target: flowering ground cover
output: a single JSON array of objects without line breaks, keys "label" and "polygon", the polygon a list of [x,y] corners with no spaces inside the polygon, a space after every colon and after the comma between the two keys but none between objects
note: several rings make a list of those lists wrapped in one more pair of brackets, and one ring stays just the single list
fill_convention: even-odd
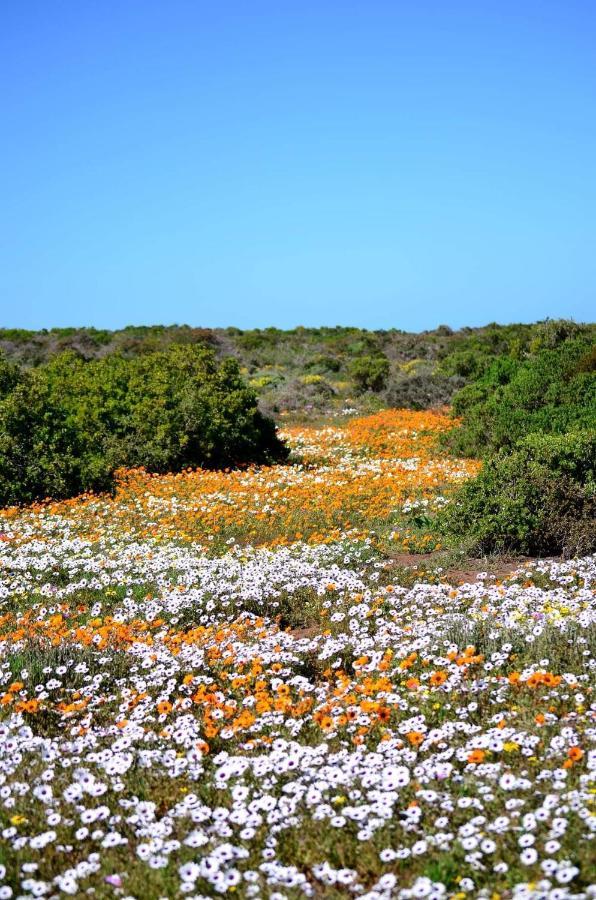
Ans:
[{"label": "flowering ground cover", "polygon": [[386,529],[401,511],[403,504],[415,498],[435,498],[440,488],[468,477],[479,469],[477,462],[438,456],[434,448],[437,434],[453,426],[452,420],[444,414],[387,411],[364,419],[354,419],[343,428],[291,429],[284,433],[297,455],[291,464],[222,472],[194,470],[168,476],[151,476],[140,470],[121,472],[116,497],[79,498],[32,508],[28,512],[8,511],[4,513],[7,522],[17,515],[19,533],[24,537],[70,535],[93,541],[110,537],[119,542],[132,539],[199,544],[204,551],[222,553],[233,540],[244,544],[278,546],[302,539],[316,544],[336,541],[348,534],[352,537],[366,537],[376,525]]},{"label": "flowering ground cover", "polygon": [[487,575],[454,587],[440,577],[395,582],[387,547],[424,549],[437,544],[420,513],[448,501],[451,486],[477,472],[478,464],[442,456],[435,448],[436,434],[452,424],[440,413],[390,412],[320,429],[287,429],[294,456],[287,466],[220,473],[198,471],[155,478],[140,472],[122,473],[116,494],[6,511],[0,521],[0,898],[79,896],[146,898],[234,896],[264,898],[537,898],[596,897],[594,874],[594,671],[596,558],[533,562],[502,581]]}]

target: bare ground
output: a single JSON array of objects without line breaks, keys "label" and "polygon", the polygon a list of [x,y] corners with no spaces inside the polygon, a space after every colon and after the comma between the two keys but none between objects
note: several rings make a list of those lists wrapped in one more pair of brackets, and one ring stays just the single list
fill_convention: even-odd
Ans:
[{"label": "bare ground", "polygon": [[391,556],[392,563],[396,568],[417,569],[415,568],[430,569],[443,565],[442,577],[449,583],[456,585],[476,581],[479,574],[484,573],[498,580],[504,579],[528,563],[533,562],[532,558],[528,556],[483,558],[465,557],[455,565],[445,565],[445,554],[442,550],[423,554],[399,553]]}]

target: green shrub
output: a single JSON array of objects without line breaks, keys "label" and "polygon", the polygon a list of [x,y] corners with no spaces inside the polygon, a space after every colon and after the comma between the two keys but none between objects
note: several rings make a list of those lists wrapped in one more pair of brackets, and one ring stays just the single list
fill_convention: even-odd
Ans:
[{"label": "green shrub", "polygon": [[373,356],[364,356],[354,359],[351,363],[349,369],[350,374],[357,389],[362,392],[370,391],[377,392],[381,391],[385,386],[390,369],[390,363],[386,356],[382,355],[377,355]]},{"label": "green shrub", "polygon": [[84,447],[74,426],[69,420],[67,412],[54,401],[48,383],[40,376],[41,368],[24,374],[12,391],[0,402],[0,504],[26,502],[47,497],[66,497],[81,491],[86,486],[82,477],[83,466],[81,457]]},{"label": "green shrub", "polygon": [[523,435],[534,432],[556,433],[596,427],[596,374],[593,367],[592,343],[587,336],[566,340],[554,348],[542,350],[535,356],[522,361],[507,357],[498,358],[479,380],[463,388],[453,399],[454,414],[463,418],[463,426],[452,433],[448,439],[451,450],[462,455],[484,454],[512,447]]},{"label": "green shrub", "polygon": [[[382,398],[381,392],[395,387],[396,399],[387,402],[419,408],[450,402],[453,387],[483,379],[494,360],[502,357],[517,364],[545,349],[554,349],[573,338],[595,336],[596,327],[563,321],[547,321],[534,324],[489,325],[453,331],[445,326],[418,334],[393,329],[372,331],[356,328],[296,328],[285,331],[270,328],[245,331],[233,328],[209,329],[184,325],[131,326],[112,332],[81,328],[50,329],[37,332],[0,329],[0,347],[9,359],[27,366],[38,366],[68,349],[89,360],[117,353],[129,358],[165,351],[170,344],[199,344],[214,350],[218,358],[233,356],[256,379],[270,366],[283,371],[284,377],[275,383],[254,386],[262,401],[271,408],[285,408],[283,396],[287,391],[287,385],[307,373],[322,375],[324,379],[349,383],[337,390],[329,405],[339,409],[357,393],[378,395],[363,397],[359,403],[363,410]],[[404,385],[399,373],[411,376],[437,376],[435,380]],[[361,358],[390,360],[390,372],[386,377],[387,363],[374,362],[374,372],[369,365],[352,362]],[[355,378],[349,374],[350,363],[355,366]],[[311,397],[304,396],[305,405],[311,408]]]},{"label": "green shrub", "polygon": [[276,435],[274,423],[259,412],[255,394],[243,383],[236,360],[228,359],[217,365],[213,352],[193,345],[171,347],[166,351],[127,359],[115,354],[98,361],[86,362],[69,352],[34,370],[23,370],[0,402],[0,503],[5,504],[71,496],[82,491],[110,489],[115,468],[142,466],[153,472],[177,471],[189,466],[219,467],[254,462],[262,463],[284,458],[288,452]]},{"label": "green shrub", "polygon": [[[334,388],[326,381],[318,378],[314,381],[297,378],[287,382],[279,388],[274,398],[266,396],[264,406],[273,412],[281,410],[293,412],[301,410],[321,412],[327,408],[335,393]],[[304,377],[309,380],[309,375]]]},{"label": "green shrub", "polygon": [[477,379],[485,372],[491,360],[487,355],[481,353],[476,350],[468,349],[453,352],[443,360],[438,371],[447,376],[458,376],[467,379]]},{"label": "green shrub", "polygon": [[333,356],[322,354],[316,354],[310,359],[306,359],[304,363],[304,368],[307,370],[316,370],[319,374],[335,373],[341,370],[341,360]]},{"label": "green shrub", "polygon": [[19,381],[21,376],[21,371],[19,366],[7,360],[0,354],[0,400],[14,389]]},{"label": "green shrub", "polygon": [[512,552],[532,555],[561,554],[566,556],[590,553],[596,551],[596,432],[591,430],[557,434],[530,434],[519,442],[513,452],[502,452],[487,461],[477,478],[465,484],[439,517],[439,523],[444,531],[466,539],[470,548],[483,552]]},{"label": "green shrub", "polygon": [[530,346],[531,351],[535,353],[542,349],[553,349],[570,339],[579,337],[584,329],[583,326],[571,320],[561,319],[548,319],[544,321],[537,323]]}]

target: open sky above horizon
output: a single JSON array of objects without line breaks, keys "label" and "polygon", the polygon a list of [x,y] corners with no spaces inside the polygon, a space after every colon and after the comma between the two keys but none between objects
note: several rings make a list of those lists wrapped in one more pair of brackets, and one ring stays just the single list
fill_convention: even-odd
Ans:
[{"label": "open sky above horizon", "polygon": [[347,2],[200,2],[196,0],[21,2],[6,0],[0,14],[0,74],[2,89],[0,268],[0,326],[33,328],[81,325],[104,327],[157,323],[248,327],[342,324],[411,330],[559,317],[593,320],[596,300],[596,6],[593,2],[440,0]]}]

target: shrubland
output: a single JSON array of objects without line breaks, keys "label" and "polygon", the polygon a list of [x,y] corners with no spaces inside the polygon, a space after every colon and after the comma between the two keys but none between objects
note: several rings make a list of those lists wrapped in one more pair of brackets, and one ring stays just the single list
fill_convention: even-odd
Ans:
[{"label": "shrubland", "polygon": [[442,524],[447,531],[470,542],[470,548],[485,553],[501,552],[534,556],[562,554],[568,557],[593,552],[596,547],[596,430],[552,434],[533,432],[518,440],[513,449],[489,456],[478,476],[463,486],[442,513]]},{"label": "shrubland", "polygon": [[563,341],[557,348],[540,349],[537,353],[522,360],[504,356],[493,361],[482,375],[465,387],[454,397],[453,408],[455,415],[463,419],[462,427],[453,432],[450,444],[452,450],[461,455],[476,455],[513,447],[518,439],[529,433],[563,433],[570,430],[593,427],[596,422],[596,359],[593,340],[587,335]]},{"label": "shrubland", "polygon": [[[165,350],[172,345],[206,347],[220,360],[231,356],[237,360],[243,375],[257,393],[261,407],[273,416],[337,415],[345,408],[353,408],[362,413],[373,412],[384,405],[422,409],[449,405],[457,390],[481,376],[496,358],[522,360],[577,333],[594,334],[594,327],[567,322],[548,322],[534,324],[490,325],[456,330],[443,326],[417,334],[394,329],[372,331],[350,327],[297,328],[284,330],[274,328],[243,330],[237,328],[211,329],[183,326],[132,326],[116,331],[89,329],[55,329],[37,332],[0,328],[0,350],[10,359],[28,367],[39,366],[68,349],[87,361],[118,354],[131,359]],[[320,376],[320,383],[303,385],[304,376]]]},{"label": "shrubland", "polygon": [[0,363],[0,500],[3,504],[72,496],[83,491],[113,489],[116,470],[138,468],[160,473],[198,466],[211,468],[277,461],[286,454],[271,421],[323,421],[360,411],[375,412],[385,407],[421,410],[451,406],[458,425],[441,437],[446,452],[485,460],[477,480],[467,482],[433,523],[449,544],[484,553],[572,554],[593,548],[594,470],[567,463],[592,454],[589,436],[596,428],[595,327],[562,320],[548,320],[531,325],[495,325],[453,331],[446,326],[419,334],[346,328],[239,330],[157,326],[109,332],[90,329],[56,329],[46,332],[0,331],[0,345],[7,355]]}]

